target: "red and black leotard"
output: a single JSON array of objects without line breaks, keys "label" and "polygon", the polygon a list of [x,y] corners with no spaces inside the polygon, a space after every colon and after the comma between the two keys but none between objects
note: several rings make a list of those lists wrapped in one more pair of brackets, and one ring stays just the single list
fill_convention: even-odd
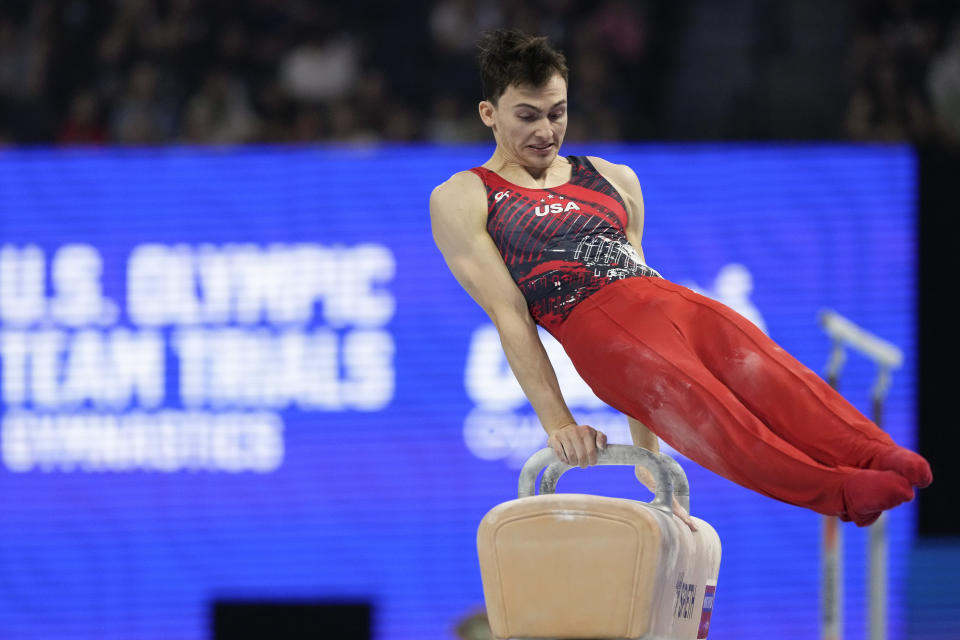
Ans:
[{"label": "red and black leotard", "polygon": [[487,229],[526,300],[531,314],[535,321],[555,335],[566,317],[577,304],[612,281],[626,278],[659,275],[656,271],[646,266],[626,236],[627,214],[623,200],[617,191],[593,166],[586,157],[568,156],[572,166],[570,182],[546,189],[520,187],[505,180],[494,172],[482,167],[470,169],[483,180],[488,196],[488,214]]}]

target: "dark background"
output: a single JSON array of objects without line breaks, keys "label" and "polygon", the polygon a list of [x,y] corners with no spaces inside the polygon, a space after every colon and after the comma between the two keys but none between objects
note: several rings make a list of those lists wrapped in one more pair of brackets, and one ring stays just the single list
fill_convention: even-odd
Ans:
[{"label": "dark background", "polygon": [[929,536],[960,535],[960,524],[955,507],[955,493],[960,477],[957,460],[958,432],[956,407],[958,375],[958,322],[955,314],[949,311],[949,300],[958,290],[953,278],[960,268],[960,254],[956,245],[960,207],[958,180],[960,176],[960,151],[940,148],[920,148],[919,153],[919,310],[919,354],[918,405],[919,448],[934,468],[935,483],[919,493],[919,534]]}]

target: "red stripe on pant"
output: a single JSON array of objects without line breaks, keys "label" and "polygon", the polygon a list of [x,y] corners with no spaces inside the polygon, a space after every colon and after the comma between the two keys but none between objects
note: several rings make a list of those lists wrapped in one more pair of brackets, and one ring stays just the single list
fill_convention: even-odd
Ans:
[{"label": "red stripe on pant", "polygon": [[672,447],[703,466],[743,486],[779,500],[830,515],[845,515],[843,483],[858,467],[866,467],[873,456],[894,444],[891,438],[857,410],[822,379],[783,350],[753,324],[724,305],[664,279],[643,277],[615,281],[579,304],[562,325],[557,335],[580,374],[602,400],[623,413],[638,419]]}]

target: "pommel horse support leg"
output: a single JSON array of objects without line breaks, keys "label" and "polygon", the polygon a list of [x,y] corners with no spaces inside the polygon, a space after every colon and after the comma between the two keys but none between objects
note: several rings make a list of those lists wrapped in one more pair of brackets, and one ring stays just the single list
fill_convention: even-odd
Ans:
[{"label": "pommel horse support leg", "polygon": [[[567,638],[598,639],[691,640],[707,637],[720,564],[721,546],[717,532],[703,519],[693,518],[698,530],[693,533],[671,510],[674,495],[689,511],[689,490],[685,473],[670,457],[633,446],[610,445],[598,455],[598,464],[643,465],[655,475],[658,490],[650,503],[601,496],[553,493],[558,479],[570,466],[558,461],[551,449],[541,449],[528,460],[521,471],[519,498],[497,505],[486,514],[479,525],[477,541],[486,606],[492,632],[497,639]],[[534,495],[537,475],[546,466],[539,495]]]}]

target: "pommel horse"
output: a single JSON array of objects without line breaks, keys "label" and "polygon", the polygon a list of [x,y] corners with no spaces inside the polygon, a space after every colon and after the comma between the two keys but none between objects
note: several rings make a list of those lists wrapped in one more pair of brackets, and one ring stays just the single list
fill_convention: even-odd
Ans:
[{"label": "pommel horse", "polygon": [[[572,467],[558,460],[549,447],[536,452],[521,469],[518,498],[499,504],[486,514],[479,525],[477,543],[487,613],[493,635],[498,639],[608,639],[691,640],[707,637],[720,564],[721,546],[717,532],[704,520],[693,517],[697,532],[693,532],[672,512],[673,496],[689,511],[689,484],[680,464],[668,456],[637,447],[611,444],[598,454],[598,465],[642,465],[653,473],[657,483],[654,499],[648,503],[625,499],[581,494],[555,494],[558,478]],[[536,478],[544,467],[539,496],[535,494]]]}]

